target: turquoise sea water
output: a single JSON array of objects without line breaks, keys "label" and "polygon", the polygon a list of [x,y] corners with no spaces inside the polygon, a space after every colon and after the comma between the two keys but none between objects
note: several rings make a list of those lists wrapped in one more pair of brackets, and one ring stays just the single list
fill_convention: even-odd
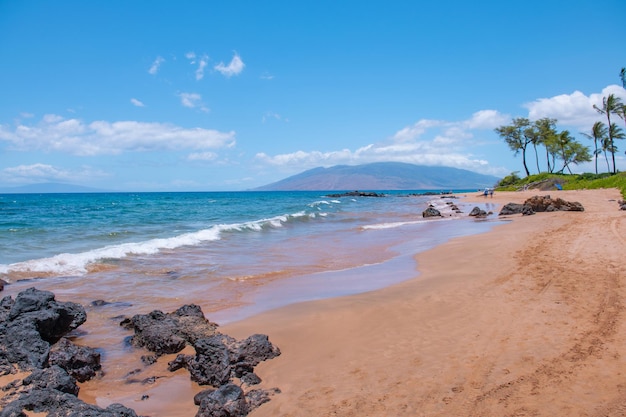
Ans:
[{"label": "turquoise sea water", "polygon": [[[447,201],[462,205],[462,201],[444,199],[439,196],[394,191],[384,193],[385,197],[331,197],[325,192],[228,192],[180,193],[8,194],[0,195],[0,278],[11,283],[7,288],[10,292],[33,285],[88,302],[97,299],[110,300],[139,309],[176,308],[183,303],[196,302],[226,321],[291,302],[365,291],[394,283],[415,275],[415,266],[412,255],[456,236],[486,231],[494,222],[482,222],[451,212]],[[420,214],[429,204],[439,206],[447,215],[442,220],[424,220]]]}]

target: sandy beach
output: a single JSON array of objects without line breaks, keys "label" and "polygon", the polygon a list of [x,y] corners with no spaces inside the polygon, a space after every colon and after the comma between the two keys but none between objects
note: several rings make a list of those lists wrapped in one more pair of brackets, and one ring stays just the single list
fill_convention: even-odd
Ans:
[{"label": "sandy beach", "polygon": [[[618,210],[619,191],[607,190],[495,193],[492,203],[522,202],[530,196],[547,194],[582,203],[585,212],[560,212],[510,216],[510,222],[496,227],[489,233],[455,239],[417,256],[418,270],[414,279],[383,289],[358,295],[292,305],[222,327],[223,332],[242,338],[254,333],[266,333],[281,350],[283,355],[256,367],[264,388],[278,387],[282,392],[250,415],[255,416],[626,416],[626,318],[624,310],[626,295],[626,213]],[[479,194],[459,195],[463,202],[485,201]]]}]

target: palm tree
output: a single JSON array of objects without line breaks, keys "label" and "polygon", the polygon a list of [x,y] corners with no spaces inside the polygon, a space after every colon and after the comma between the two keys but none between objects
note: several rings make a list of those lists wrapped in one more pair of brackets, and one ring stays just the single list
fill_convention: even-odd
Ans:
[{"label": "palm tree", "polygon": [[594,123],[592,129],[591,134],[583,133],[583,135],[594,141],[594,146],[595,168],[595,173],[598,174],[598,156],[601,151],[598,146],[598,143],[602,144],[608,134],[608,130],[602,121],[598,121]]},{"label": "palm tree", "polygon": [[616,149],[613,138],[611,130],[612,125],[610,117],[612,113],[616,114],[623,105],[620,98],[614,96],[616,95],[610,93],[608,97],[603,97],[602,108],[595,105],[592,106],[597,112],[601,114],[606,115],[607,119],[607,126],[609,126],[608,138],[610,147],[609,151],[610,151],[612,155],[613,169],[613,174],[616,174],[615,153]]},{"label": "palm tree", "polygon": [[623,67],[620,72],[620,77],[624,88],[626,88],[626,68]]},{"label": "palm tree", "polygon": [[[618,127],[616,123],[614,123],[610,126],[609,131],[609,136],[610,136],[614,139],[625,139],[626,135],[623,130],[619,127]],[[615,152],[619,152],[617,146],[613,144],[613,156]],[[615,162],[614,165],[614,172],[616,172],[615,166]]]}]

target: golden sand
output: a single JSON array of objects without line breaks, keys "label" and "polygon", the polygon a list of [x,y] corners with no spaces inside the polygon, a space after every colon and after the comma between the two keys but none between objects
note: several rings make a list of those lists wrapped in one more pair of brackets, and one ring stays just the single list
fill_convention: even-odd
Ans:
[{"label": "golden sand", "polygon": [[[256,367],[264,388],[280,387],[281,393],[252,413],[252,417],[275,416],[617,416],[626,414],[626,221],[626,212],[618,210],[619,191],[611,190],[553,191],[552,196],[582,203],[586,211],[542,213],[531,216],[510,216],[511,222],[496,227],[489,233],[459,238],[418,255],[416,278],[395,286],[363,294],[292,305],[223,327],[221,331],[239,338],[254,333],[267,333],[283,354]],[[544,191],[496,193],[490,203],[521,202]],[[485,196],[467,194],[462,201],[484,201]]]}]

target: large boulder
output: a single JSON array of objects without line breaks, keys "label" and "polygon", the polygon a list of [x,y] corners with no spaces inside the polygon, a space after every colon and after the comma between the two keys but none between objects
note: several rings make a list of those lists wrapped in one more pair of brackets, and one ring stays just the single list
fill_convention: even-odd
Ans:
[{"label": "large boulder", "polygon": [[578,202],[572,202],[566,201],[560,198],[552,199],[549,194],[544,196],[534,196],[526,200],[524,204],[530,205],[534,212],[568,211],[584,211],[583,206]]},{"label": "large boulder", "polygon": [[0,374],[13,373],[14,365],[23,370],[31,370],[47,366],[50,349],[50,345],[56,342],[62,337],[79,326],[86,321],[86,313],[83,307],[78,304],[70,302],[57,302],[53,293],[30,288],[19,293],[14,301],[9,297],[4,297],[0,303]]},{"label": "large boulder", "polygon": [[207,320],[199,306],[191,304],[182,306],[173,313],[164,313],[157,309],[146,315],[139,314],[124,320],[120,323],[123,327],[134,330],[134,334],[129,341],[133,346],[145,348],[159,355],[166,354],[178,353],[188,344],[193,344],[197,339],[213,336],[216,332],[217,325]]},{"label": "large boulder", "polygon": [[505,215],[521,214],[526,215],[530,215],[535,214],[530,205],[515,203],[506,203],[502,208],[499,214],[500,216]]},{"label": "large boulder", "polygon": [[246,396],[241,388],[233,384],[226,384],[217,389],[204,391],[200,393],[196,396],[195,401],[199,403],[199,409],[195,417],[236,417],[248,415],[250,408],[246,400]]},{"label": "large boulder", "polygon": [[191,379],[201,385],[210,385],[216,387],[229,383],[233,378],[238,378],[249,385],[260,383],[260,378],[254,374],[254,367],[262,361],[273,358],[280,355],[280,350],[269,342],[268,336],[257,334],[251,336],[244,340],[239,341],[229,336],[221,334],[217,334],[211,337],[197,340],[194,344],[196,355],[179,355],[169,363],[169,369],[173,371],[185,367],[190,373]]},{"label": "large boulder", "polygon": [[485,217],[489,214],[484,210],[483,210],[476,206],[477,207],[474,207],[468,215],[472,217]]},{"label": "large boulder", "polygon": [[425,210],[423,211],[422,215],[424,218],[437,217],[442,217],[441,212],[432,206],[430,206]]},{"label": "large boulder", "polygon": [[23,379],[21,383],[1,388],[7,393],[0,401],[0,417],[25,417],[27,411],[44,414],[53,417],[71,416],[92,417],[138,417],[134,411],[119,404],[113,404],[105,409],[84,402],[76,397],[79,391],[75,379],[59,366],[54,365],[48,368],[35,370],[31,375]]},{"label": "large boulder", "polygon": [[584,207],[578,202],[572,202],[566,201],[560,198],[553,199],[548,195],[543,196],[534,196],[526,200],[524,204],[512,203],[505,204],[498,215],[506,215],[517,214],[530,215],[539,212],[568,211],[584,211]]},{"label": "large boulder", "polygon": [[91,379],[100,373],[101,369],[100,358],[101,355],[95,349],[85,346],[77,346],[66,338],[62,338],[59,342],[52,346],[49,357],[49,364],[59,366],[66,370],[70,375],[80,382],[84,382]]}]

